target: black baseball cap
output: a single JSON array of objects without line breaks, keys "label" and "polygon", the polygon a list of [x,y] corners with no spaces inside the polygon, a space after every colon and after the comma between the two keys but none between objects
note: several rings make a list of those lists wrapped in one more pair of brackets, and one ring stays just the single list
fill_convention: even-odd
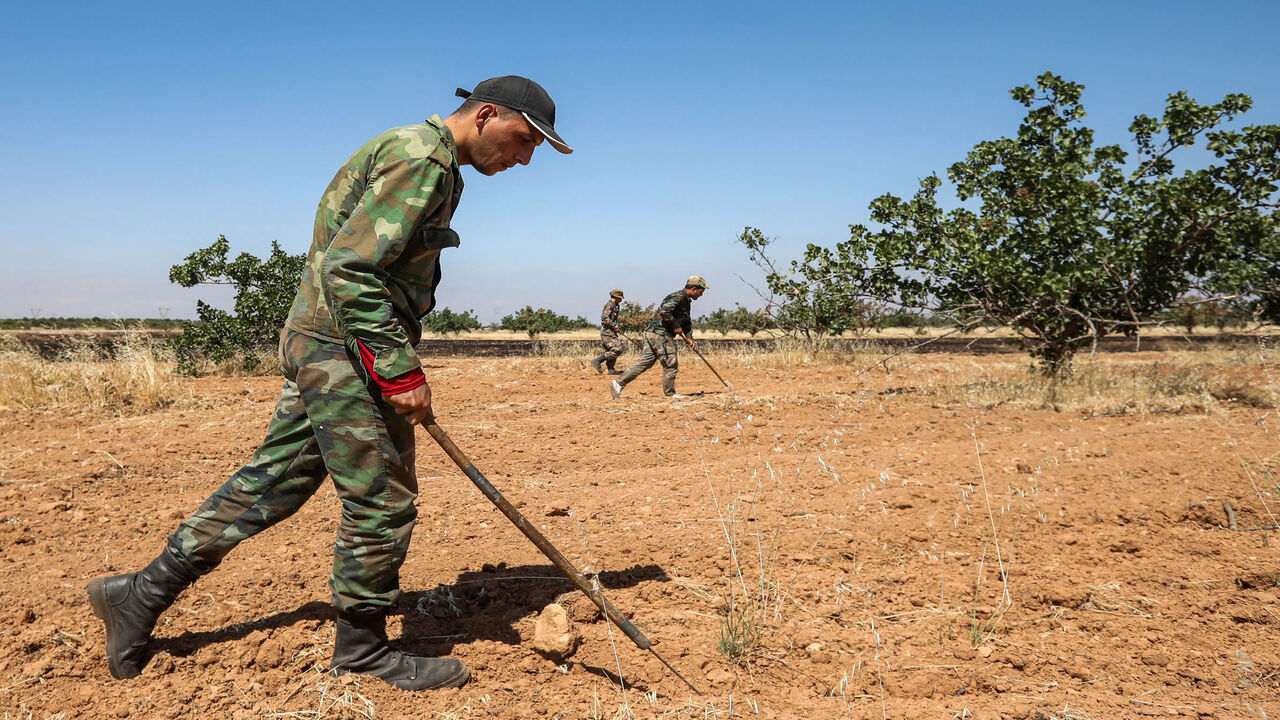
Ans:
[{"label": "black baseball cap", "polygon": [[569,154],[574,150],[566,144],[554,129],[555,105],[547,92],[537,83],[523,76],[507,75],[488,79],[479,83],[474,90],[469,92],[461,88],[457,89],[455,94],[465,99],[504,106],[520,112],[548,141],[560,153]]}]

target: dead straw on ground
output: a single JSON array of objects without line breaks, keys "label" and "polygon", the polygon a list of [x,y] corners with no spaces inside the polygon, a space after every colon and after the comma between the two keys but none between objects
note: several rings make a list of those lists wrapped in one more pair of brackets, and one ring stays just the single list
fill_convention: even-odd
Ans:
[{"label": "dead straw on ground", "polygon": [[[782,338],[766,346],[710,347],[704,354],[733,374],[823,366],[849,370],[831,388],[846,393],[867,391],[920,394],[944,405],[983,409],[1006,405],[1104,415],[1118,415],[1175,412],[1211,412],[1231,406],[1270,409],[1280,407],[1280,382],[1274,369],[1280,365],[1280,352],[1267,338],[1183,350],[1105,354],[1077,359],[1074,373],[1061,377],[1045,377],[1026,355],[1015,353],[983,358],[957,353],[906,354],[870,339],[849,344],[823,340],[809,341]],[[738,381],[739,387],[749,387],[749,382]]]},{"label": "dead straw on ground", "polygon": [[0,409],[44,410],[66,408],[87,409],[115,415],[137,415],[170,406],[188,397],[188,390],[174,371],[174,364],[166,355],[161,343],[141,332],[127,334],[110,351],[89,339],[71,346],[52,359],[45,359],[33,348],[10,341],[0,348]]},{"label": "dead straw on ground", "polygon": [[1264,369],[1280,360],[1275,351],[1264,348],[1219,347],[1200,350],[1104,355],[1079,363],[1071,375],[1058,378],[1045,377],[1024,358],[1016,356],[977,364],[966,360],[936,366],[919,391],[943,404],[984,410],[1003,405],[1086,413],[1095,416],[1139,415],[1172,412],[1214,412],[1229,407],[1276,408],[1280,402],[1280,387]]}]

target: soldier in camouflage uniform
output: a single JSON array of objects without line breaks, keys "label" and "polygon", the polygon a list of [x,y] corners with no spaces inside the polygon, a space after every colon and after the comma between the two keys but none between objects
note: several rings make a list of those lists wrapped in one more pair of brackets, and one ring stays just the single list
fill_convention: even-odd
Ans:
[{"label": "soldier in camouflage uniform", "polygon": [[621,377],[611,382],[611,392],[614,398],[618,398],[627,384],[658,362],[663,366],[662,388],[665,396],[677,398],[685,397],[676,393],[675,384],[678,368],[677,339],[683,340],[690,348],[696,349],[696,344],[692,338],[691,301],[700,298],[709,286],[702,277],[696,275],[688,278],[685,287],[666,296],[660,304],[644,334],[644,346],[637,361],[623,373]]},{"label": "soldier in camouflage uniform", "polygon": [[488,176],[529,161],[543,138],[563,154],[572,151],[554,131],[554,104],[542,87],[523,77],[506,76],[482,81],[451,116],[386,131],[359,148],[335,176],[318,205],[313,242],[289,318],[281,336],[280,357],[285,383],[266,437],[248,464],[235,473],[173,532],[160,556],[140,572],[94,579],[86,586],[93,610],[106,624],[108,668],[115,678],[135,677],[145,663],[144,651],[158,617],[195,579],[213,570],[238,543],[293,515],[330,475],[342,507],[329,583],[338,619],[331,673],[367,673],[405,690],[456,687],[467,681],[470,672],[458,660],[418,657],[389,646],[384,618],[400,594],[399,575],[416,518],[415,426],[431,415],[431,393],[414,347],[421,334],[421,318],[432,309],[441,275],[440,252],[460,244],[449,224],[463,189],[462,164]]},{"label": "soldier in camouflage uniform", "polygon": [[[621,329],[618,323],[619,307],[624,296],[622,290],[616,289],[611,291],[609,300],[603,306],[600,319],[601,327],[600,335],[604,353],[591,360],[592,365],[598,374],[604,372],[606,367],[610,375],[620,375],[621,371],[615,369],[616,360],[625,351],[625,346],[620,336]],[[605,367],[601,365],[603,360]]]}]

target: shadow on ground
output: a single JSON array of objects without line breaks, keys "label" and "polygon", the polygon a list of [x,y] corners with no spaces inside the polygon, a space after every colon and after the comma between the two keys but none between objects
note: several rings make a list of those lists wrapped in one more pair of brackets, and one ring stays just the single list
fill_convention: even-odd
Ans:
[{"label": "shadow on ground", "polygon": [[[401,616],[403,627],[401,637],[393,639],[399,648],[415,654],[434,656],[448,655],[454,646],[481,640],[490,640],[512,645],[520,645],[521,637],[516,625],[525,617],[538,613],[562,595],[579,591],[552,564],[510,566],[486,564],[480,571],[462,573],[455,581],[428,590],[404,592],[391,614]],[[328,602],[312,601],[292,610],[203,632],[188,632],[175,637],[154,639],[150,644],[149,656],[163,652],[178,657],[185,657],[209,645],[239,640],[257,631],[282,628],[309,621],[332,622],[336,613]],[[600,573],[597,577],[605,591],[634,587],[644,582],[667,582],[671,580],[659,565],[650,564]]]}]

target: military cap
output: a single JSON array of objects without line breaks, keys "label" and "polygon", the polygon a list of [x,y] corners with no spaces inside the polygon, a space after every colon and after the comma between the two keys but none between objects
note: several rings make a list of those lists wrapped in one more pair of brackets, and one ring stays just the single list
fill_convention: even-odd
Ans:
[{"label": "military cap", "polygon": [[625,295],[621,289],[615,289],[610,292],[610,297],[622,299]]},{"label": "military cap", "polygon": [[704,278],[698,275],[694,275],[689,277],[686,283],[686,287],[698,287],[704,289],[704,290],[709,288],[709,286]]},{"label": "military cap", "polygon": [[460,97],[484,103],[492,103],[516,110],[541,133],[556,150],[565,154],[573,153],[573,149],[566,144],[554,128],[556,111],[555,104],[542,86],[530,79],[521,76],[509,75],[487,79],[478,84],[472,92],[459,87],[455,94]]}]

